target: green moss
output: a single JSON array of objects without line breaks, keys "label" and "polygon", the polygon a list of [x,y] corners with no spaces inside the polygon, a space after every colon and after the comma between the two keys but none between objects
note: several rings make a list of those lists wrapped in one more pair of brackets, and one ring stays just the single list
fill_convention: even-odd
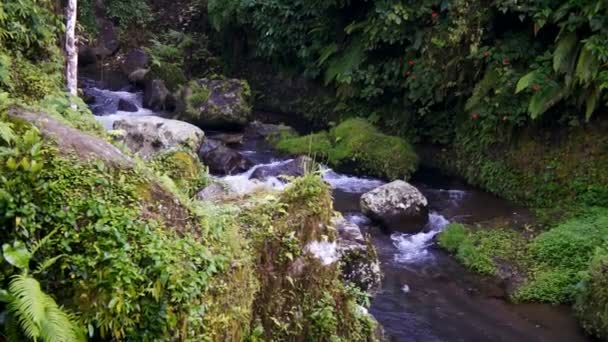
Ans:
[{"label": "green moss", "polygon": [[577,315],[580,319],[585,330],[604,341],[608,336],[608,247],[605,243],[602,248],[598,248],[586,272],[577,297],[575,308]]},{"label": "green moss", "polygon": [[322,132],[300,137],[285,135],[279,138],[275,145],[279,151],[294,154],[307,154],[325,161],[335,168],[358,173],[393,179],[407,178],[416,170],[418,159],[411,146],[405,140],[380,133],[373,125],[362,119],[348,119],[329,132]]},{"label": "green moss", "polygon": [[315,257],[305,251],[308,244],[314,241],[335,241],[336,233],[329,225],[333,213],[331,191],[318,175],[310,174],[297,180],[278,197],[265,202],[246,211],[243,216],[243,221],[253,238],[260,285],[260,290],[256,297],[254,306],[255,310],[254,318],[259,325],[256,336],[264,340],[286,341],[291,340],[322,341],[375,341],[373,334],[375,323],[358,311],[356,305],[357,295],[347,288],[341,280],[339,265],[335,262],[329,265],[324,265]]},{"label": "green moss", "polygon": [[438,241],[440,246],[451,253],[455,254],[456,258],[466,266],[475,271],[482,274],[493,275],[497,275],[498,267],[501,262],[508,262],[520,265],[523,261],[523,253],[525,241],[513,231],[506,229],[480,229],[476,230],[470,229],[461,224],[450,224],[444,231],[439,234]]},{"label": "green moss", "polygon": [[164,81],[166,87],[171,91],[176,91],[180,85],[183,85],[187,83],[187,79],[185,75],[182,67],[178,64],[166,63],[162,63],[162,65],[160,66],[153,65],[149,73],[146,77],[152,79],[159,79]]},{"label": "green moss", "polygon": [[156,157],[150,161],[150,165],[155,171],[161,175],[165,175],[172,179],[179,189],[186,195],[190,197],[194,196],[196,192],[208,184],[208,176],[206,168],[200,162],[197,157],[187,150],[175,150],[164,153]]}]

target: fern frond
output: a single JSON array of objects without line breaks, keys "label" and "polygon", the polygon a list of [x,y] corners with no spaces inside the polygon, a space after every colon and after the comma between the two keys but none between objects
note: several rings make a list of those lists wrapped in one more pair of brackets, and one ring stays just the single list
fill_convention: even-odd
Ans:
[{"label": "fern frond", "polygon": [[45,318],[42,322],[40,331],[42,340],[46,342],[50,342],[79,341],[79,334],[74,323],[74,318],[62,310],[50,296],[46,295],[45,301],[46,313]]},{"label": "fern frond", "polygon": [[30,253],[32,256],[49,241],[52,237],[58,230],[59,228],[57,227],[44,237],[38,241],[34,242]]},{"label": "fern frond", "polygon": [[13,295],[14,299],[8,306],[10,311],[17,319],[21,328],[26,336],[31,339],[36,339],[40,337],[40,326],[45,317],[45,294],[41,289],[38,281],[30,277],[23,275],[14,276],[9,285],[9,292]]},{"label": "fern frond", "polygon": [[7,122],[0,121],[0,139],[9,144],[10,144],[15,140],[15,136],[14,132],[12,128],[12,124]]},{"label": "fern frond", "polygon": [[59,255],[45,260],[36,268],[36,270],[32,273],[34,274],[38,274],[43,272],[55,263],[56,261],[65,256],[66,255]]},{"label": "fern frond", "polygon": [[330,57],[338,51],[338,45],[334,43],[332,43],[321,50],[321,54],[317,61],[317,65],[320,66],[324,64],[327,60]]},{"label": "fern frond", "polygon": [[341,83],[351,83],[353,71],[357,69],[360,66],[364,59],[365,55],[363,48],[363,43],[361,39],[354,39],[351,43],[341,55],[334,56],[330,61],[327,69],[325,73],[325,83],[328,84],[335,80]]}]

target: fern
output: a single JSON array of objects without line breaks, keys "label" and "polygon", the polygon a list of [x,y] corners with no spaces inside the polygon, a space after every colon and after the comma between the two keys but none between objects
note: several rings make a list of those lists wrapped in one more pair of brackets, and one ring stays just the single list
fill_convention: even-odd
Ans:
[{"label": "fern", "polygon": [[359,39],[354,39],[351,43],[344,51],[341,55],[333,57],[330,61],[325,74],[325,83],[328,84],[336,80],[339,83],[351,83],[353,73],[361,64],[364,60],[365,55],[363,48],[363,42]]},{"label": "fern", "polygon": [[0,140],[1,140],[9,144],[10,144],[15,140],[15,136],[14,132],[12,128],[12,124],[10,123],[0,121]]},{"label": "fern", "polygon": [[23,333],[27,338],[35,341],[40,340],[44,342],[53,342],[82,341],[83,337],[74,321],[74,317],[62,310],[56,303],[53,298],[48,295],[41,290],[39,282],[35,279],[24,274],[14,276],[9,285],[9,291],[14,299],[8,305],[9,312],[11,316],[11,320],[15,319]]}]

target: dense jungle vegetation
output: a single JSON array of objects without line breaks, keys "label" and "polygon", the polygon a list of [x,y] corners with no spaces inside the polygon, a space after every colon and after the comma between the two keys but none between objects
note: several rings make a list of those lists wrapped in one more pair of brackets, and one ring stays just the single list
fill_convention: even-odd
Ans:
[{"label": "dense jungle vegetation", "polygon": [[[593,0],[265,0],[104,0],[103,9],[118,29],[122,48],[144,46],[152,59],[151,72],[176,93],[196,77],[226,75],[248,78],[256,103],[286,100],[270,83],[307,84],[295,102],[277,105],[323,129],[308,136],[281,135],[273,141],[279,151],[311,154],[337,167],[344,165],[385,179],[409,178],[420,164],[439,168],[497,195],[537,210],[538,223],[525,232],[504,227],[471,227],[453,223],[439,238],[439,244],[470,269],[495,276],[506,262],[520,271],[526,279],[513,294],[513,300],[572,304],[585,330],[605,340],[608,336],[608,90],[608,2]],[[335,239],[331,231],[317,231],[318,224],[327,225],[333,213],[330,190],[315,174],[299,179],[291,189],[244,209],[231,205],[207,206],[191,199],[193,192],[209,181],[206,168],[183,150],[159,158],[147,162],[131,155],[97,124],[85,103],[64,93],[63,0],[0,0],[0,292],[0,339],[53,341],[100,340],[258,341],[263,340],[374,341],[375,323],[357,309],[367,301],[366,295],[342,282],[335,266],[323,271],[314,260],[298,275],[288,275],[289,266],[313,237]],[[83,159],[46,136],[42,128],[14,113],[16,109],[45,116],[120,150],[132,160],[126,169],[98,160]],[[95,40],[98,33],[95,0],[79,0],[79,34],[82,44]],[[209,95],[201,91],[193,96],[199,100]]]}]

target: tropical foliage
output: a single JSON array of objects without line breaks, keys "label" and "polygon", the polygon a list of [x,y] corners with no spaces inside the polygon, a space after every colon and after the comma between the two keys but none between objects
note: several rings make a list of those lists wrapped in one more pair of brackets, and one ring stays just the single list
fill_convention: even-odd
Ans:
[{"label": "tropical foliage", "polygon": [[334,108],[348,115],[364,115],[374,122],[380,114],[385,127],[401,129],[436,142],[446,142],[450,138],[436,126],[453,131],[454,122],[473,120],[490,136],[497,130],[520,127],[542,117],[560,120],[567,112],[587,121],[606,101],[608,51],[605,47],[607,40],[608,3],[591,0],[576,1],[538,0],[531,1],[501,0],[492,2],[456,0],[387,1],[381,0],[356,3],[341,0],[323,1],[297,0],[245,1],[241,0],[219,1],[211,0],[208,5],[212,21],[218,29],[237,25],[249,27],[255,32],[255,48],[258,56],[269,59],[276,63],[293,66],[295,61],[299,72],[322,81],[335,89],[342,104]]}]

